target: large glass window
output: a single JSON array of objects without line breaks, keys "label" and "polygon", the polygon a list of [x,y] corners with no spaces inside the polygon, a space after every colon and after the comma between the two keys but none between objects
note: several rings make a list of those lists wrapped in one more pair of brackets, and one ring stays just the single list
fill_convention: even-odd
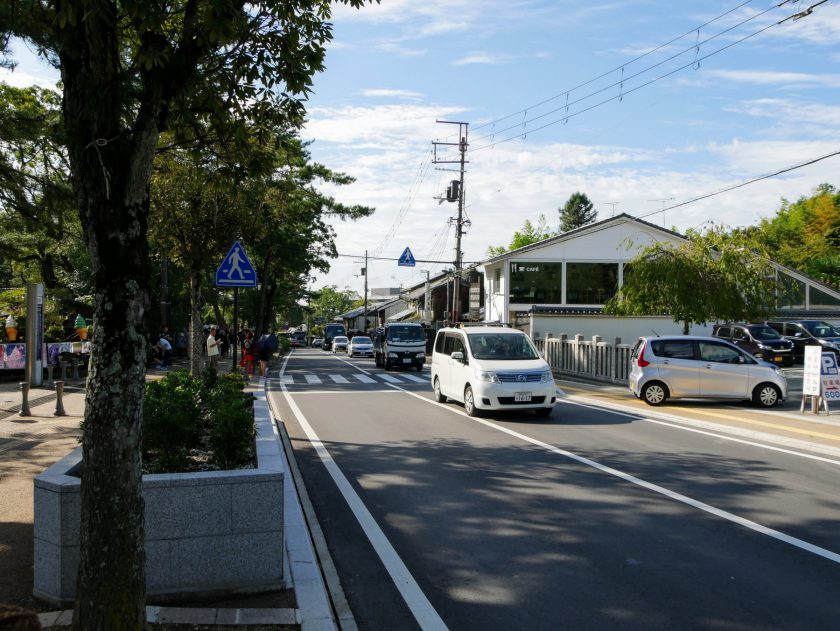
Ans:
[{"label": "large glass window", "polygon": [[510,302],[528,304],[562,304],[562,263],[553,263],[520,261],[510,262]]},{"label": "large glass window", "polygon": [[794,308],[805,309],[805,296],[806,284],[782,272],[779,272],[778,281],[778,302],[779,308]]},{"label": "large glass window", "polygon": [[837,298],[813,286],[809,286],[810,298],[810,309],[822,309],[840,306],[840,299]]},{"label": "large glass window", "polygon": [[603,304],[615,295],[618,288],[618,263],[567,263],[566,270],[566,304]]}]

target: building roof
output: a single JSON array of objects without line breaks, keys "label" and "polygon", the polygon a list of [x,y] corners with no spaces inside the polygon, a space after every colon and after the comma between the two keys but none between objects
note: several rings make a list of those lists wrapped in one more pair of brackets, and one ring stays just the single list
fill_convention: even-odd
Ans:
[{"label": "building roof", "polygon": [[414,314],[415,314],[416,310],[413,306],[390,316],[385,320],[388,322],[397,322],[402,320]]},{"label": "building roof", "polygon": [[520,255],[525,252],[538,249],[578,237],[585,234],[602,230],[610,226],[629,222],[638,223],[667,235],[685,240],[685,236],[676,232],[669,230],[625,213],[622,213],[613,217],[597,222],[589,224],[520,248],[486,259],[481,265],[496,263],[512,256]]}]

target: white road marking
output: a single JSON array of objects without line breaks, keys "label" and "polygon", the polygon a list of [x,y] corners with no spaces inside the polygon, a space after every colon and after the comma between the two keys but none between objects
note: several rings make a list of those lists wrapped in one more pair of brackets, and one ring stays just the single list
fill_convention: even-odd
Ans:
[{"label": "white road marking", "polygon": [[384,374],[382,374],[377,375],[377,376],[384,381],[390,383],[401,383],[403,382],[399,379],[391,375],[382,373]]},{"label": "white road marking", "polygon": [[314,385],[321,384],[322,380],[316,375],[312,374],[305,374],[304,376],[308,384],[312,384]]},{"label": "white road marking", "polygon": [[401,375],[403,379],[407,379],[416,383],[429,383],[429,378],[425,378],[425,379],[417,376],[408,374]]},{"label": "white road marking", "polygon": [[[281,388],[287,403],[297,418],[319,457],[349,506],[415,618],[422,630],[446,630],[447,627],[427,598],[375,520],[332,457],[289,393],[285,385],[281,381]],[[288,354],[280,371],[283,375],[289,359]]]},{"label": "white road marking", "polygon": [[669,498],[765,535],[836,563],[840,563],[840,554],[786,534],[735,514],[718,508],[656,484],[651,483],[621,471],[523,434],[484,419],[469,416],[462,410],[443,403],[439,403],[413,392],[391,385],[390,387],[397,389],[424,402],[447,409],[469,420],[486,426],[551,452],[565,457]]},{"label": "white road marking", "polygon": [[329,374],[330,378],[336,383],[341,384],[348,384],[349,382],[345,377],[339,374]]},{"label": "white road marking", "polygon": [[294,379],[293,375],[281,375],[280,378],[282,383],[287,384],[294,384]]},{"label": "white road marking", "polygon": [[353,375],[356,379],[362,383],[370,384],[371,383],[376,383],[376,380],[371,378],[364,374],[358,373],[360,374],[355,374]]}]

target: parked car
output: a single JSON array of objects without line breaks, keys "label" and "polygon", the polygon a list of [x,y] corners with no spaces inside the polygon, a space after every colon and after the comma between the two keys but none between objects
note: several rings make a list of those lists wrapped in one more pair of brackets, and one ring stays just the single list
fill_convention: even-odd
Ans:
[{"label": "parked car", "polygon": [[765,324],[749,324],[737,323],[716,325],[713,328],[713,336],[726,340],[751,354],[757,358],[772,363],[790,366],[794,363],[793,343],[789,340],[783,339],[776,330]]},{"label": "parked car", "polygon": [[349,341],[348,337],[343,335],[336,335],[332,340],[332,349],[334,353],[341,351],[346,353],[348,349]]},{"label": "parked car", "polygon": [[684,336],[643,337],[638,340],[632,353],[629,386],[633,394],[653,406],[661,405],[669,398],[713,398],[751,400],[761,407],[772,407],[787,397],[787,382],[779,367],[760,360],[724,340],[712,337]]},{"label": "parked car", "polygon": [[795,320],[791,321],[770,321],[766,323],[787,340],[791,341],[794,346],[794,356],[797,361],[804,361],[805,347],[811,345],[819,345],[826,351],[834,352],[840,361],[840,331],[829,323],[818,320]]},{"label": "parked car", "polygon": [[363,356],[374,357],[374,347],[371,338],[367,336],[354,336],[350,341],[349,346],[347,350],[349,357]]},{"label": "parked car", "polygon": [[313,339],[311,344],[313,348],[321,348],[323,347],[324,339],[321,337],[317,337]]},{"label": "parked car", "polygon": [[464,328],[443,328],[438,331],[432,355],[431,378],[436,402],[444,402],[448,399],[463,402],[466,413],[473,417],[484,410],[517,410],[530,409],[540,416],[550,416],[556,401],[556,388],[550,367],[540,356],[527,335],[515,329],[490,326]]}]

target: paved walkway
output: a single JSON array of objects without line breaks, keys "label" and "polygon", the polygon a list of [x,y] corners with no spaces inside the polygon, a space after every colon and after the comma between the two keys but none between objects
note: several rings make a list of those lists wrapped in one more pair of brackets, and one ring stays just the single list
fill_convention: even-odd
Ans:
[{"label": "paved walkway", "polygon": [[[0,569],[0,604],[23,607],[37,612],[43,626],[69,624],[71,612],[53,611],[48,604],[33,599],[33,494],[34,478],[77,446],[81,437],[80,423],[84,413],[84,379],[65,383],[63,403],[66,416],[55,416],[57,399],[55,391],[47,388],[30,388],[29,395],[30,416],[20,416],[22,393],[18,382],[0,382]],[[147,607],[149,621],[201,624],[252,624],[301,625],[302,629],[335,629],[329,622],[329,610],[324,611],[326,596],[311,593],[313,581],[307,581],[306,593],[277,593],[254,595],[233,595],[223,598],[202,601],[191,607]],[[295,554],[299,557],[304,547],[311,552],[311,544],[295,542]],[[287,501],[285,512],[290,518],[301,510],[298,506],[289,506]],[[148,379],[164,376],[165,371],[149,370]],[[287,500],[297,501],[297,494],[287,485]],[[259,388],[259,377],[252,377],[249,388]],[[305,528],[293,528],[298,537]],[[309,605],[313,601],[321,603],[317,609]],[[295,581],[286,564],[290,583]],[[175,370],[184,361],[176,361]],[[318,563],[312,554],[311,564]]]}]

